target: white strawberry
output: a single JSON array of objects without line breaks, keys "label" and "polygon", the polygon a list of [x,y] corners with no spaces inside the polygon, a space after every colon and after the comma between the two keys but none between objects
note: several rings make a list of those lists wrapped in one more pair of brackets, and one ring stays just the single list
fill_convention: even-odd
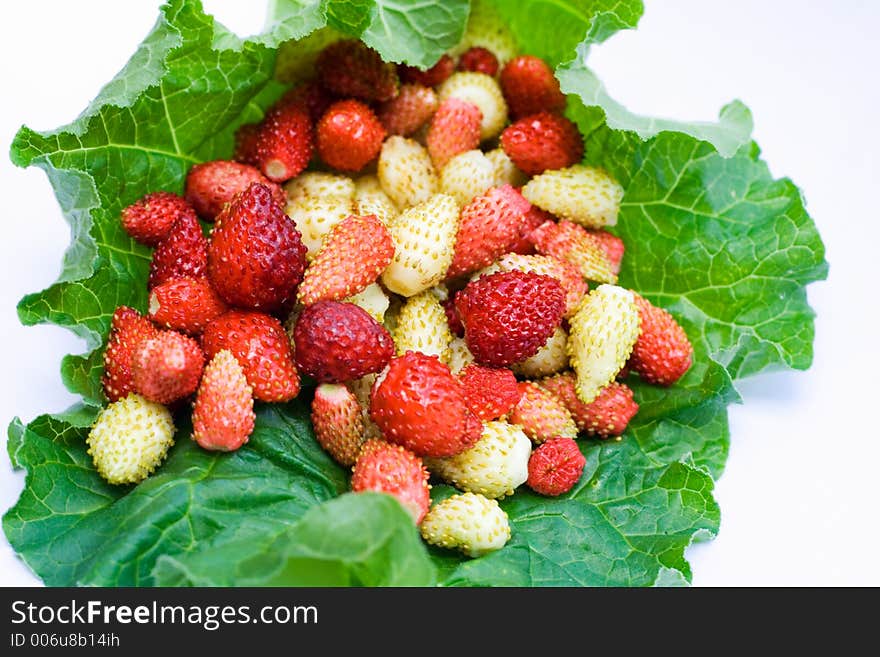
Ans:
[{"label": "white strawberry", "polygon": [[509,184],[514,187],[520,187],[527,182],[528,177],[514,165],[505,151],[501,148],[497,148],[487,152],[486,157],[493,166],[494,178],[493,186],[500,186],[505,184]]},{"label": "white strawberry", "polygon": [[343,300],[346,302],[355,304],[367,311],[379,323],[383,323],[385,313],[389,306],[390,300],[379,284],[373,282],[360,292]]},{"label": "white strawberry", "polygon": [[430,544],[449,549],[458,549],[468,556],[477,557],[502,548],[510,538],[511,532],[508,517],[496,501],[475,493],[465,493],[455,495],[433,505],[422,521],[420,528],[422,537]]},{"label": "white strawberry", "polygon": [[417,351],[425,354],[438,356],[443,363],[448,362],[450,345],[453,336],[449,328],[445,312],[433,290],[427,290],[409,298],[401,309],[393,335],[396,351],[399,355],[409,351]]},{"label": "white strawberry", "polygon": [[459,154],[452,158],[440,171],[440,184],[442,192],[450,195],[462,206],[467,205],[477,196],[482,194],[494,185],[495,172],[492,163],[480,150],[470,150]]},{"label": "white strawberry", "polygon": [[545,377],[563,371],[569,367],[569,360],[567,348],[568,334],[561,325],[555,331],[540,350],[534,355],[527,359],[515,364],[511,368],[515,374],[528,378],[536,378]]},{"label": "white strawberry", "polygon": [[438,191],[439,184],[433,164],[426,148],[414,140],[398,136],[391,136],[384,141],[378,163],[378,177],[382,188],[398,209],[403,210],[427,201]]},{"label": "white strawberry", "polygon": [[449,349],[448,365],[453,374],[457,374],[465,367],[470,364],[475,362],[474,356],[470,351],[465,340],[459,337],[455,337],[450,344]]},{"label": "white strawberry", "polygon": [[311,260],[316,256],[322,244],[324,238],[332,228],[353,213],[353,203],[351,199],[340,196],[319,196],[303,195],[298,197],[297,202],[289,202],[286,208],[286,213],[294,223],[301,234],[303,244],[308,248],[307,257]]},{"label": "white strawberry", "polygon": [[589,228],[598,228],[615,225],[624,191],[622,187],[602,169],[578,164],[564,169],[550,170],[532,178],[522,189],[522,195],[534,205],[561,218],[569,220]]},{"label": "white strawberry", "polygon": [[398,210],[388,195],[384,192],[377,176],[373,175],[365,175],[355,181],[354,198],[355,212],[362,216],[373,214],[387,225],[398,214]]},{"label": "white strawberry", "polygon": [[289,203],[296,203],[307,197],[317,198],[336,197],[351,200],[355,193],[355,183],[347,176],[323,172],[305,172],[286,183],[284,187]]},{"label": "white strawberry", "polygon": [[508,109],[499,84],[494,78],[482,73],[466,71],[461,71],[455,73],[438,87],[438,97],[441,103],[449,98],[458,98],[476,105],[482,114],[481,127],[481,139],[486,140],[498,136],[508,122]]}]

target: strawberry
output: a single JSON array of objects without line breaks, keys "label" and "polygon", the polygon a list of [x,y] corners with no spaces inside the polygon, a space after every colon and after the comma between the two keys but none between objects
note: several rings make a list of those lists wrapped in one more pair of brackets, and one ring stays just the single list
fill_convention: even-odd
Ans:
[{"label": "strawberry", "polygon": [[334,301],[319,301],[304,308],[294,326],[295,359],[300,370],[321,382],[343,382],[359,378],[367,374],[380,371],[393,356],[394,348],[389,332],[364,310],[353,304]]},{"label": "strawberry", "polygon": [[409,352],[391,360],[386,370],[376,381],[371,393],[370,415],[388,441],[404,446],[421,456],[452,456],[471,446],[479,437],[479,422],[467,408],[462,387],[447,367],[435,356],[429,356],[416,352]]},{"label": "strawberry", "polygon": [[158,335],[158,331],[152,323],[130,307],[120,306],[114,312],[103,358],[104,370],[102,381],[105,394],[112,403],[121,399],[133,391],[132,372],[134,355],[143,342]]},{"label": "strawberry", "polygon": [[508,20],[499,12],[495,3],[478,0],[471,3],[466,29],[460,43],[454,48],[453,53],[458,54],[465,52],[469,48],[477,46],[486,48],[494,54],[501,65],[513,58],[519,51],[516,39],[510,30]]},{"label": "strawberry", "polygon": [[565,317],[571,316],[576,310],[588,287],[577,267],[569,262],[552,256],[531,255],[527,256],[511,253],[501,257],[495,264],[485,271],[528,271],[552,277],[558,281],[566,295],[565,308]]},{"label": "strawberry", "polygon": [[208,243],[202,232],[199,222],[193,215],[182,215],[175,223],[169,235],[159,243],[152,256],[147,288],[152,289],[168,281],[183,277],[203,277],[207,270],[207,249]]},{"label": "strawberry", "polygon": [[481,73],[493,77],[497,74],[499,67],[499,63],[497,58],[489,49],[479,46],[475,46],[470,48],[461,55],[458,62],[457,69],[461,71],[469,71]]},{"label": "strawberry", "polygon": [[503,93],[513,117],[518,118],[544,111],[551,112],[560,112],[565,109],[566,100],[550,67],[540,58],[529,55],[521,55],[508,62],[501,71],[500,82]]},{"label": "strawberry", "polygon": [[341,40],[327,46],[318,56],[315,66],[319,80],[324,87],[336,96],[353,97],[366,100],[385,101],[397,95],[399,83],[395,65],[383,62],[379,53],[357,40]]},{"label": "strawberry", "polygon": [[545,222],[531,232],[529,237],[539,254],[548,255],[575,265],[584,279],[608,283],[615,283],[617,279],[606,251],[598,240],[581,227],[571,222],[563,220],[558,223],[551,221]]},{"label": "strawberry", "polygon": [[202,374],[204,363],[204,355],[196,340],[173,331],[160,331],[156,337],[143,341],[134,354],[132,365],[132,382],[135,390],[148,400],[168,405],[195,392]]},{"label": "strawberry", "polygon": [[448,278],[452,278],[472,272],[488,265],[508,251],[509,247],[517,238],[528,204],[510,185],[491,189],[475,199],[461,210],[460,225],[456,239],[454,257],[446,273]]},{"label": "strawberry", "polygon": [[291,105],[298,105],[306,109],[312,122],[316,123],[332,103],[333,99],[323,87],[316,80],[309,80],[298,85],[284,94],[274,106],[283,107]]},{"label": "strawberry", "polygon": [[262,183],[269,188],[275,201],[283,206],[287,198],[279,186],[269,180],[255,167],[237,162],[220,160],[194,165],[187,174],[186,182],[185,197],[203,220],[212,221],[235,196],[246,189],[254,182]]},{"label": "strawberry", "polygon": [[148,477],[164,459],[169,449],[174,443],[175,428],[171,414],[163,405],[149,401],[133,393],[108,405],[101,413],[92,427],[86,440],[88,451],[99,474],[111,484],[136,484]]},{"label": "strawberry", "polygon": [[385,313],[388,309],[390,305],[390,300],[388,296],[378,283],[372,283],[359,293],[345,298],[342,301],[356,305],[363,309],[381,325],[384,321]]},{"label": "strawberry", "polygon": [[356,492],[373,491],[386,493],[395,497],[412,516],[416,524],[420,523],[430,507],[430,498],[428,481],[429,473],[418,456],[403,447],[378,440],[371,440],[366,442],[354,466],[351,482],[352,490]]},{"label": "strawberry", "polygon": [[395,351],[399,355],[409,351],[419,352],[428,355],[436,355],[443,363],[447,362],[449,355],[449,346],[453,337],[449,329],[445,312],[438,298],[430,289],[408,298],[399,313],[396,327],[393,332]]},{"label": "strawberry", "polygon": [[456,98],[473,104],[481,111],[480,139],[485,140],[493,138],[500,134],[507,122],[508,116],[508,109],[500,88],[495,79],[482,73],[463,71],[452,74],[438,89],[438,97],[441,103],[450,98]]},{"label": "strawberry", "polygon": [[416,141],[398,136],[392,136],[385,140],[379,157],[377,174],[382,188],[399,209],[404,210],[429,200],[438,191],[438,179],[429,152]]},{"label": "strawberry", "polygon": [[541,112],[520,119],[505,129],[501,136],[501,143],[504,150],[518,169],[531,176],[540,174],[549,169],[559,169],[576,164],[582,159],[584,149],[583,140],[576,125],[564,117],[546,112]]},{"label": "strawberry", "polygon": [[632,292],[616,286],[603,284],[588,293],[575,314],[570,320],[570,334],[568,344],[570,360],[577,377],[576,390],[578,399],[587,404],[591,403],[605,386],[612,382],[629,357],[639,333],[639,312]]},{"label": "strawberry", "polygon": [[533,382],[523,382],[518,385],[521,397],[511,413],[509,421],[513,424],[519,425],[532,441],[539,444],[555,437],[575,438],[577,434],[577,428],[571,414],[560,400]]},{"label": "strawberry", "polygon": [[365,439],[365,428],[361,407],[356,396],[343,385],[323,383],[316,388],[311,407],[311,417],[317,441],[326,452],[339,464],[348,467],[355,463]]},{"label": "strawberry", "polygon": [[522,394],[517,385],[516,378],[510,370],[505,368],[492,368],[471,364],[464,367],[458,375],[464,389],[466,403],[472,412],[482,421],[496,420],[506,415],[511,411],[520,399]]},{"label": "strawberry", "polygon": [[236,450],[248,441],[255,424],[253,389],[248,383],[243,368],[231,351],[224,349],[216,353],[205,368],[194,406],[192,418],[193,430],[192,437],[200,447],[208,450],[228,452]]},{"label": "strawberry", "polygon": [[619,274],[622,260],[625,250],[625,246],[623,240],[609,232],[602,230],[590,230],[587,231],[604,250],[609,260],[611,266],[611,270],[615,275]]},{"label": "strawberry", "polygon": [[557,496],[568,492],[580,479],[587,461],[572,438],[555,438],[545,442],[535,449],[529,460],[527,485],[537,493],[548,496]]},{"label": "strawberry", "polygon": [[314,133],[313,124],[308,108],[301,104],[282,104],[271,108],[257,127],[243,126],[236,137],[236,159],[257,168],[271,181],[281,182],[291,179],[305,169],[311,159],[314,148]]},{"label": "strawberry", "polygon": [[465,329],[465,341],[478,363],[495,366],[506,366],[534,355],[560,325],[565,307],[565,297],[563,289],[555,279],[537,274],[515,271],[491,274],[469,283],[456,297],[456,307]]},{"label": "strawberry", "polygon": [[568,333],[561,325],[536,354],[511,366],[512,371],[518,376],[529,378],[534,378],[548,376],[569,368],[569,362],[567,345],[568,341]]},{"label": "strawberry", "polygon": [[290,342],[279,320],[264,313],[238,310],[232,310],[210,322],[206,327],[202,336],[202,346],[207,358],[212,358],[221,350],[229,350],[239,362],[256,399],[269,402],[289,401],[299,394],[300,381],[293,359]]},{"label": "strawberry", "polygon": [[433,66],[425,70],[406,65],[399,65],[397,70],[401,80],[408,83],[413,83],[422,85],[426,87],[435,87],[443,83],[455,70],[455,65],[454,61],[448,54],[444,54]]},{"label": "strawberry", "polygon": [[378,119],[389,134],[396,135],[408,136],[414,133],[427,123],[436,111],[439,104],[434,89],[418,84],[405,84],[400,87],[398,96],[380,105],[377,112]]},{"label": "strawberry", "polygon": [[228,308],[212,287],[206,278],[185,277],[172,280],[156,287],[151,291],[149,301],[149,319],[165,328],[177,330],[193,335],[200,335],[207,323],[226,312]]},{"label": "strawberry", "polygon": [[391,221],[398,213],[397,208],[382,188],[377,176],[372,174],[360,177],[355,181],[354,204],[354,212],[361,216],[374,215],[386,226],[390,225]]},{"label": "strawberry", "polygon": [[423,539],[429,544],[448,549],[458,549],[468,556],[477,557],[502,548],[510,538],[511,532],[507,515],[501,508],[496,500],[491,500],[482,495],[465,493],[451,496],[433,505],[421,523],[420,530]]},{"label": "strawberry", "polygon": [[449,329],[454,336],[459,337],[464,337],[464,329],[457,311],[455,307],[455,303],[454,296],[450,295],[447,299],[441,302],[446,316]]},{"label": "strawberry", "polygon": [[570,412],[579,430],[601,438],[620,436],[625,430],[629,422],[639,409],[638,405],[633,399],[633,391],[623,383],[612,382],[602,388],[592,403],[584,404],[576,395],[576,377],[570,372],[543,379],[538,383],[561,401]]},{"label": "strawberry", "polygon": [[603,170],[578,164],[562,169],[545,171],[531,179],[522,189],[522,194],[533,204],[561,218],[566,219],[589,228],[600,228],[616,224],[621,202],[624,194],[623,188]]},{"label": "strawberry", "polygon": [[359,171],[378,155],[386,133],[384,128],[372,110],[362,102],[350,99],[337,102],[330,106],[317,125],[317,147],[320,158],[329,166],[342,171]]},{"label": "strawberry", "polygon": [[326,236],[333,227],[352,214],[354,207],[353,199],[348,197],[334,195],[316,196],[309,194],[298,196],[297,201],[291,201],[286,208],[286,213],[301,236],[302,243],[307,249],[306,258],[311,261],[316,256]]},{"label": "strawberry", "polygon": [[453,198],[443,194],[436,194],[427,201],[404,211],[391,222],[390,230],[395,246],[394,258],[382,275],[382,282],[391,291],[404,296],[412,296],[437,284],[442,280],[453,258],[455,240],[459,225],[459,209]]},{"label": "strawberry", "polygon": [[147,195],[122,210],[121,217],[122,225],[128,234],[137,241],[143,244],[154,247],[169,234],[174,223],[184,214],[195,214],[193,209],[185,199],[176,194],[169,192],[154,192]]},{"label": "strawberry", "polygon": [[208,249],[208,274],[212,284],[220,296],[230,305],[272,311],[283,307],[294,298],[296,287],[302,279],[306,263],[305,259],[306,249],[301,240],[300,233],[272,197],[271,190],[262,184],[254,183],[243,192],[218,216]]},{"label": "strawberry", "polygon": [[355,190],[355,182],[347,175],[318,171],[308,171],[285,183],[284,188],[288,204],[295,205],[302,203],[309,199],[333,198],[350,202],[354,200]]},{"label": "strawberry", "polygon": [[451,158],[460,153],[477,148],[480,141],[480,127],[482,116],[478,107],[472,103],[452,97],[441,102],[433,117],[426,138],[427,147],[435,166],[439,169],[445,165]]},{"label": "strawberry", "polygon": [[542,209],[530,204],[530,209],[523,215],[523,219],[517,239],[510,245],[509,252],[524,255],[530,255],[535,253],[535,247],[530,234],[538,227],[547,221],[551,221],[555,222],[556,217]]},{"label": "strawberry", "polygon": [[483,495],[489,498],[501,498],[514,493],[515,489],[526,481],[528,475],[527,466],[531,449],[531,443],[520,427],[503,422],[494,421],[483,423],[480,438],[473,446],[458,454],[445,458],[426,458],[426,464],[432,473],[451,483],[462,490]]},{"label": "strawberry", "polygon": [[466,366],[475,362],[473,356],[469,350],[465,341],[463,338],[454,338],[449,347],[449,366],[451,371],[455,374],[459,374]]},{"label": "strawberry", "polygon": [[503,148],[498,147],[486,152],[486,156],[493,166],[494,172],[494,185],[499,186],[505,184],[509,184],[514,187],[519,188],[528,181],[526,175],[518,169],[516,167],[504,151]]},{"label": "strawberry", "polygon": [[473,149],[459,154],[450,159],[442,168],[440,172],[440,187],[442,192],[451,196],[462,206],[469,204],[476,197],[484,193],[494,186],[494,167],[486,155],[478,149]]},{"label": "strawberry", "polygon": [[641,378],[649,383],[668,386],[676,382],[689,368],[692,362],[693,348],[684,330],[667,311],[654,305],[642,296],[633,293],[640,320],[641,332],[635,344],[628,364]]},{"label": "strawberry", "polygon": [[308,305],[321,300],[340,300],[358,293],[374,282],[391,261],[394,254],[394,247],[390,233],[383,223],[372,214],[364,217],[352,215],[333,227],[325,238],[320,249],[306,271],[297,293],[298,302]]}]

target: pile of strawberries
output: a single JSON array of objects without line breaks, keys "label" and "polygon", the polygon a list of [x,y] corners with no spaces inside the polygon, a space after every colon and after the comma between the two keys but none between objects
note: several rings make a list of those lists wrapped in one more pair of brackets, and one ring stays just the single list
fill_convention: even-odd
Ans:
[{"label": "pile of strawberries", "polygon": [[[122,212],[121,223],[132,238],[152,247],[147,315],[121,305],[114,314],[104,357],[104,390],[110,402],[89,435],[89,450],[100,473],[112,483],[137,483],[160,465],[175,435],[171,411],[192,404],[192,437],[204,450],[233,451],[246,444],[255,426],[254,402],[286,402],[300,394],[304,374],[316,382],[311,411],[317,442],[340,464],[353,467],[352,490],[394,494],[412,514],[427,541],[475,556],[503,546],[511,535],[507,517],[495,501],[524,484],[542,495],[563,495],[579,481],[586,462],[575,440],[581,434],[603,439],[620,436],[639,407],[625,381],[630,372],[653,384],[670,386],[689,368],[693,351],[683,330],[668,313],[616,283],[625,244],[604,228],[615,224],[623,190],[605,171],[580,164],[585,146],[576,125],[562,115],[567,101],[546,62],[531,56],[500,57],[485,47],[470,47],[457,58],[446,55],[427,71],[387,63],[359,41],[341,40],[326,47],[315,62],[315,78],[292,89],[267,111],[262,121],[239,129],[234,160],[200,163],[188,172],[184,196],[153,191]],[[430,474],[464,492],[430,506]],[[200,221],[214,223],[206,238]]]}]

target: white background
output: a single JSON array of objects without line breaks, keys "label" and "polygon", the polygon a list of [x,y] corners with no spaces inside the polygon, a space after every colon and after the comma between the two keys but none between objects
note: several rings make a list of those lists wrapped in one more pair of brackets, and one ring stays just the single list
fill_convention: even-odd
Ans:
[{"label": "white background", "polygon": [[[746,102],[755,114],[755,136],[774,175],[791,177],[802,189],[826,244],[831,267],[830,280],[809,287],[809,299],[818,313],[815,364],[809,372],[763,375],[740,384],[746,405],[731,408],[732,445],[727,470],[716,489],[723,516],[719,538],[689,549],[695,585],[880,585],[877,472],[880,467],[880,421],[875,413],[880,369],[876,277],[880,239],[877,210],[880,97],[878,90],[880,3],[866,1],[742,0],[731,2],[689,0],[650,0],[638,31],[620,34],[592,54],[591,61],[614,97],[639,113],[695,120],[712,120],[721,106],[734,97]],[[0,218],[0,308],[5,362],[0,384],[0,426],[17,415],[28,421],[41,412],[63,409],[75,400],[61,385],[58,372],[61,356],[84,348],[73,335],[55,326],[21,327],[14,306],[24,294],[44,288],[55,280],[70,235],[42,171],[14,169],[4,154],[21,123],[46,131],[71,121],[122,66],[156,19],[158,1],[83,0],[79,2],[29,0],[0,4],[0,146]],[[258,2],[205,0],[206,8],[242,35],[259,31],[264,19]],[[26,585],[38,582],[0,537],[0,585]],[[0,458],[0,511],[12,506],[23,484],[23,474],[12,472],[4,449]]]}]

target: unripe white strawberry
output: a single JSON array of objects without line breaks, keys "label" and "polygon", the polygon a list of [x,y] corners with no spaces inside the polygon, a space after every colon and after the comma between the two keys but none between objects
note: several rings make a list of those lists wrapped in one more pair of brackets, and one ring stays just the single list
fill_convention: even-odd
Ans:
[{"label": "unripe white strawberry", "polygon": [[124,398],[110,404],[100,413],[87,438],[88,453],[92,458],[98,473],[111,484],[133,484],[141,481],[151,474],[164,459],[169,449],[174,443],[175,428],[171,414],[165,406],[150,401],[132,392]]},{"label": "unripe white strawberry", "polygon": [[550,170],[532,178],[522,189],[522,195],[534,205],[555,215],[590,228],[598,228],[615,225],[624,191],[622,187],[602,169],[578,164],[567,168],[556,170]]},{"label": "unripe white strawberry", "polygon": [[389,227],[395,247],[394,259],[382,274],[382,281],[389,290],[404,296],[412,296],[437,284],[443,279],[453,257],[455,242],[459,225],[459,207],[450,195],[436,194],[425,202],[407,209],[397,216]]},{"label": "unripe white strawberry", "polygon": [[324,238],[332,228],[353,213],[353,203],[351,199],[339,196],[326,196],[320,197],[306,195],[298,197],[298,201],[287,203],[286,214],[294,223],[301,234],[302,241],[308,250],[307,257],[311,260],[316,256],[322,244]]},{"label": "unripe white strawberry", "polygon": [[396,206],[382,188],[377,175],[365,175],[355,180],[354,201],[356,213],[362,216],[371,214],[376,216],[387,226],[398,213]]},{"label": "unripe white strawberry", "polygon": [[480,494],[490,498],[499,498],[512,494],[517,487],[526,481],[528,474],[527,466],[531,450],[531,442],[521,428],[501,421],[485,422],[480,439],[470,448],[452,457],[425,459],[427,467],[435,474],[459,488],[466,491]]},{"label": "unripe white strawberry", "polygon": [[632,292],[618,286],[603,284],[594,289],[585,297],[577,311],[570,321],[570,334],[568,344],[570,362],[577,376],[576,392],[579,399],[587,405],[594,400],[602,388],[611,382],[626,362],[639,335],[639,313]]},{"label": "unripe white strawberry", "polygon": [[479,150],[470,150],[455,156],[440,170],[440,183],[442,192],[450,195],[462,206],[467,205],[477,196],[481,195],[494,185],[495,172],[492,164],[486,156]]},{"label": "unripe white strawberry", "polygon": [[378,163],[378,177],[382,188],[398,209],[403,210],[427,201],[437,192],[439,185],[436,173],[427,149],[414,140],[398,136],[391,136],[384,141]]},{"label": "unripe white strawberry", "polygon": [[492,3],[484,0],[474,0],[471,4],[471,9],[465,32],[460,43],[453,49],[452,54],[458,56],[473,47],[482,47],[492,52],[498,60],[499,70],[511,59],[517,56],[520,50],[506,20],[499,14]]},{"label": "unripe white strawberry", "polygon": [[430,544],[449,549],[458,549],[468,556],[477,557],[501,548],[506,544],[511,535],[508,517],[496,501],[473,492],[455,495],[433,505],[422,521],[420,528],[423,539]]},{"label": "unripe white strawberry", "polygon": [[464,338],[455,337],[450,344],[449,351],[448,364],[452,373],[457,375],[463,368],[470,364],[475,362],[474,356],[470,351]]},{"label": "unripe white strawberry", "polygon": [[569,367],[569,360],[567,348],[568,334],[560,325],[545,344],[534,356],[515,364],[511,368],[515,374],[528,378],[536,378],[545,377],[563,371]]},{"label": "unripe white strawberry", "polygon": [[438,356],[443,363],[449,362],[449,345],[454,337],[449,328],[445,312],[436,295],[430,289],[409,298],[401,309],[393,336],[397,354],[401,355],[408,351],[417,351],[425,354]]},{"label": "unripe white strawberry", "polygon": [[520,187],[526,183],[529,178],[515,166],[505,151],[501,148],[496,148],[486,153],[487,158],[493,166],[493,171],[494,179],[493,186],[500,186],[505,184],[509,184],[514,187]]},{"label": "unripe white strawberry", "polygon": [[389,306],[390,300],[381,287],[376,283],[372,283],[359,293],[343,300],[346,302],[355,304],[367,311],[379,323],[383,323],[385,313]]},{"label": "unripe white strawberry", "polygon": [[507,123],[508,117],[508,108],[500,87],[495,79],[485,74],[467,71],[453,73],[438,89],[438,97],[441,103],[449,98],[458,98],[476,105],[482,114],[480,140],[490,139],[500,134]]},{"label": "unripe white strawberry", "polygon": [[307,197],[316,198],[323,198],[332,197],[352,200],[355,193],[355,184],[348,176],[324,172],[305,172],[285,183],[284,187],[289,203],[298,203]]}]

